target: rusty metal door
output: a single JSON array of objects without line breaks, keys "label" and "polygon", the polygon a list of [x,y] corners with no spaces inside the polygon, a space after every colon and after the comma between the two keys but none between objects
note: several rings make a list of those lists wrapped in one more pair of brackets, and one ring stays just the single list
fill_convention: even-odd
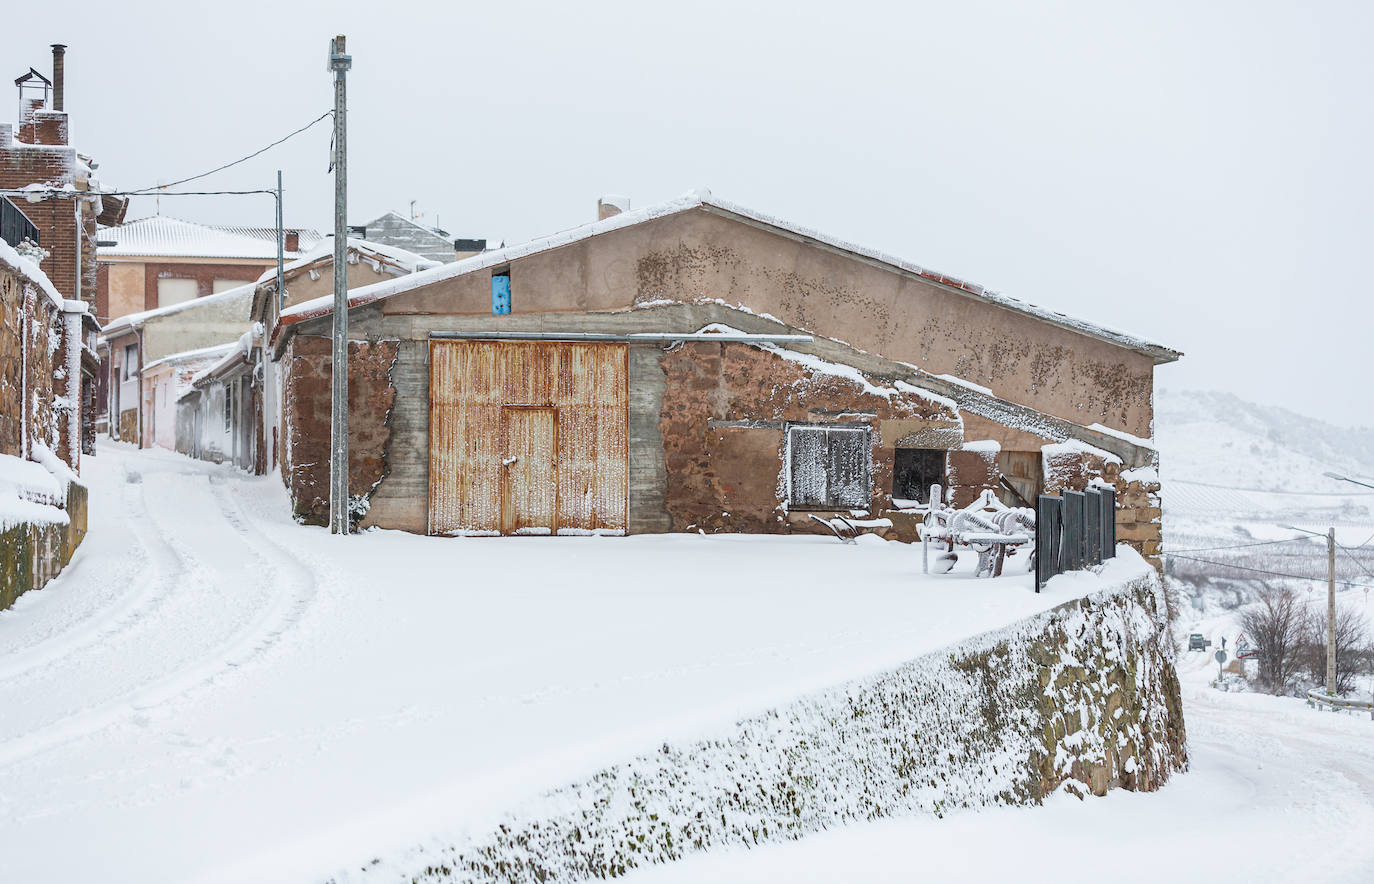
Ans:
[{"label": "rusty metal door", "polygon": [[557,474],[557,410],[551,407],[506,406],[501,409],[502,483],[501,517],[503,534],[546,535],[556,532]]},{"label": "rusty metal door", "polygon": [[[628,348],[620,343],[477,341],[431,341],[430,411],[429,531],[438,534],[535,533],[544,527],[553,533],[624,533],[628,522]],[[515,473],[502,464],[511,457],[537,457],[543,461],[512,463]],[[551,439],[552,455],[541,455],[533,440]],[[548,480],[552,493],[535,495],[536,486]],[[548,416],[514,414],[547,408]]]}]

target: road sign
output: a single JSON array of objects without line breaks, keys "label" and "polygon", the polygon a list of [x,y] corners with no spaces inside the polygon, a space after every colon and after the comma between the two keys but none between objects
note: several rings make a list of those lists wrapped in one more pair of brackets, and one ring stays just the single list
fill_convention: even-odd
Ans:
[{"label": "road sign", "polygon": [[1227,651],[1219,649],[1215,652],[1214,657],[1219,665],[1223,665],[1227,659]]}]

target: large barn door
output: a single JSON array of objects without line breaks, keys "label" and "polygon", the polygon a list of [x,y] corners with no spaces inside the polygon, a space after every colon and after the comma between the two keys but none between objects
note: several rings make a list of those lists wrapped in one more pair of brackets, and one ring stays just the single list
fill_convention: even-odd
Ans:
[{"label": "large barn door", "polygon": [[501,426],[503,482],[502,495],[502,534],[552,534],[555,529],[555,514],[557,491],[557,413],[554,407],[526,407],[508,406],[501,409]]},{"label": "large barn door", "polygon": [[475,341],[431,341],[430,415],[429,531],[436,534],[559,533],[624,533],[627,527],[628,399],[628,347],[621,343]]}]

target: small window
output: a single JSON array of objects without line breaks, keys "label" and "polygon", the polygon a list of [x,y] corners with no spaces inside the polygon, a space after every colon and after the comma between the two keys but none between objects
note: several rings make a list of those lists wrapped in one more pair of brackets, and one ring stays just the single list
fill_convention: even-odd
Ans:
[{"label": "small window", "polygon": [[930,487],[935,484],[946,486],[946,454],[945,450],[898,448],[895,453],[892,497],[896,500],[905,500],[923,504],[929,503]]},{"label": "small window", "polygon": [[492,291],[492,315],[505,315],[511,313],[511,280],[509,270],[494,271],[491,279]]},{"label": "small window", "polygon": [[124,351],[123,370],[122,380],[133,380],[137,375],[138,349],[136,344],[125,345]]},{"label": "small window", "polygon": [[869,431],[866,427],[795,425],[788,428],[787,455],[789,506],[800,509],[868,509],[871,505],[871,447]]}]

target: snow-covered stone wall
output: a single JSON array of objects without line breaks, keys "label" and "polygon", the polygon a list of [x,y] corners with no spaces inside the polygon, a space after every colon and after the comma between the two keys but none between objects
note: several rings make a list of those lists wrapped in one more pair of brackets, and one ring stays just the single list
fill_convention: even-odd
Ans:
[{"label": "snow-covered stone wall", "polygon": [[[910,814],[943,814],[989,805],[1035,804],[1057,790],[1100,795],[1113,788],[1152,791],[1187,764],[1184,724],[1158,575],[1138,567],[1129,581],[996,632],[978,636],[883,673],[815,694],[739,722],[730,730],[690,742],[674,742],[546,794],[507,814],[488,831],[476,831],[448,846],[340,875],[341,881],[403,880],[533,882],[601,879],[703,850],[791,839],[846,823]],[[1141,563],[1128,549],[1119,558]],[[1080,574],[1057,579],[1092,579]]]},{"label": "snow-covered stone wall", "polygon": [[80,458],[81,397],[80,392],[81,311],[71,312],[41,269],[0,240],[0,610],[8,607],[23,592],[42,586],[64,566],[85,532],[85,491],[74,475]]}]

